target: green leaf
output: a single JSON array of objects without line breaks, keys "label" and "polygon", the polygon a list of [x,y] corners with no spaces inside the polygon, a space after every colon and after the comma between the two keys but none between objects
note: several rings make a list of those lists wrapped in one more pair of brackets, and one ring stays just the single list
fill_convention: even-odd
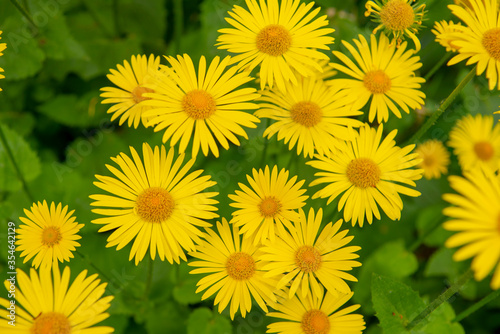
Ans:
[{"label": "green leaf", "polygon": [[186,321],[188,316],[188,309],[173,302],[163,303],[158,309],[153,310],[149,310],[146,320],[147,334],[159,334],[172,333],[183,334],[187,333]]},{"label": "green leaf", "polygon": [[39,39],[39,43],[48,58],[57,59],[86,59],[88,58],[87,54],[79,42],[77,42],[70,32],[65,19],[62,15],[50,18],[42,30],[42,35]]},{"label": "green leaf", "polygon": [[394,334],[407,332],[405,326],[425,308],[425,304],[420,298],[417,292],[416,292],[409,287],[395,279],[373,273],[372,278],[371,288],[373,305],[376,312],[376,315],[380,322],[380,326],[383,328],[384,332]]},{"label": "green leaf", "polygon": [[373,272],[374,273],[385,275],[396,278],[404,278],[414,273],[418,268],[418,262],[416,256],[412,253],[407,251],[404,246],[404,242],[402,239],[390,242],[388,242],[380,247],[370,256],[363,263],[358,277],[359,281],[355,288],[354,300],[367,306],[370,293],[370,281]]},{"label": "green leaf", "polygon": [[449,237],[454,232],[447,231],[443,228],[441,223],[444,219],[442,212],[442,210],[446,207],[446,203],[440,203],[435,205],[434,205],[423,208],[417,218],[416,223],[417,229],[419,233],[419,236],[425,236],[424,242],[428,245],[433,246],[441,246]]},{"label": "green leaf", "polygon": [[191,313],[188,319],[187,334],[228,334],[232,333],[232,326],[230,321],[225,317],[207,308],[198,308]]},{"label": "green leaf", "polygon": [[196,285],[199,280],[202,276],[198,275],[188,274],[193,268],[189,267],[186,262],[182,262],[179,266],[177,279],[177,283],[173,290],[173,296],[176,301],[183,305],[199,303],[201,300],[201,294],[196,294]]},{"label": "green leaf", "polygon": [[[0,67],[4,69],[4,74],[7,80],[18,80],[27,78],[33,76],[41,70],[45,56],[44,52],[40,49],[38,44],[33,36],[34,32],[31,31],[28,24],[20,17],[16,15],[6,19],[2,27],[3,32],[2,37],[2,42],[7,42],[7,49],[3,50],[4,55],[0,59]],[[4,83],[3,89],[7,89]]]},{"label": "green leaf", "polygon": [[[24,139],[5,125],[0,125],[6,140],[11,152],[14,156],[15,162],[26,183],[36,178],[40,173],[41,168],[39,159],[35,151],[31,149]],[[0,141],[0,189],[8,191],[15,191],[20,189],[22,185],[14,166],[6,150],[3,141]]]}]

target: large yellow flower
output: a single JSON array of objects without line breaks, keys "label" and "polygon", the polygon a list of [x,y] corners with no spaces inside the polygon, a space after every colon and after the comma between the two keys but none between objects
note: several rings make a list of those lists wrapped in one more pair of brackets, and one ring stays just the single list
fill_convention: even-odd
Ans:
[{"label": "large yellow flower", "polygon": [[461,246],[453,256],[454,260],[459,261],[473,257],[471,266],[475,274],[475,279],[479,281],[485,278],[493,269],[494,271],[491,287],[496,290],[500,288],[500,176],[495,174],[490,170],[474,169],[464,173],[465,178],[457,176],[449,176],[450,186],[459,194],[446,194],[442,197],[453,206],[444,209],[443,213],[452,219],[442,224],[446,230],[458,232],[447,240],[445,245],[450,248]]},{"label": "large yellow flower", "polygon": [[[7,49],[6,48],[6,43],[0,43],[0,56],[4,55],[3,54],[3,50]],[[1,74],[0,75],[0,79],[5,78],[5,76]],[[3,68],[0,67],[0,73],[4,72]],[[0,36],[2,33],[2,31],[0,31]],[[0,91],[2,91],[2,88],[0,88]],[[1,35],[0,38],[1,40]]]},{"label": "large yellow flower", "polygon": [[422,178],[422,169],[412,169],[421,161],[416,153],[410,153],[416,145],[409,145],[403,148],[396,146],[394,141],[397,131],[393,130],[382,140],[383,127],[381,124],[377,130],[366,125],[361,127],[352,142],[347,142],[329,157],[316,156],[318,160],[313,160],[307,163],[322,171],[315,174],[316,178],[309,186],[326,183],[325,187],[314,194],[313,198],[322,198],[329,197],[328,202],[329,203],[343,193],[338,203],[338,210],[343,212],[345,221],[352,221],[353,226],[358,222],[362,227],[365,219],[371,224],[374,216],[380,220],[379,206],[391,220],[400,220],[403,204],[400,194],[416,197],[421,193],[411,188],[415,186],[415,180]]},{"label": "large yellow flower", "polygon": [[90,205],[104,208],[92,209],[93,212],[106,216],[92,221],[93,223],[105,225],[98,232],[104,232],[114,230],[108,238],[107,247],[117,246],[117,251],[135,239],[130,253],[129,260],[135,257],[135,265],[142,261],[149,247],[152,260],[154,259],[157,251],[161,260],[167,259],[170,263],[179,262],[179,258],[186,259],[183,249],[195,251],[195,243],[203,233],[197,228],[212,226],[206,220],[218,217],[215,206],[218,202],[212,199],[218,193],[202,191],[216,184],[209,176],[200,176],[203,171],[199,170],[187,174],[195,162],[193,158],[181,167],[185,157],[183,153],[175,159],[174,148],[167,153],[164,146],[152,148],[144,142],[142,160],[134,148],[130,147],[132,158],[123,153],[112,159],[120,169],[106,165],[115,177],[96,175],[99,182],[93,183],[111,195],[99,194],[89,196],[96,201]]},{"label": "large yellow flower", "polygon": [[260,64],[260,82],[262,90],[267,85],[272,88],[275,82],[280,90],[286,90],[286,81],[298,82],[292,69],[304,76],[310,76],[314,74],[314,68],[322,72],[321,66],[317,62],[322,59],[328,60],[327,56],[315,49],[329,50],[328,44],[333,44],[334,38],[327,35],[335,31],[331,28],[322,28],[328,25],[325,15],[314,20],[321,8],[312,9],[314,2],[304,4],[297,0],[282,0],[280,6],[277,0],[261,0],[258,4],[257,0],[246,0],[247,9],[235,5],[229,15],[233,18],[226,18],[227,22],[235,28],[219,29],[220,35],[217,40],[219,48],[226,49],[230,52],[237,54],[231,61],[241,68],[251,71]]},{"label": "large yellow flower", "polygon": [[230,62],[230,57],[226,57],[221,62],[219,57],[215,57],[207,69],[206,59],[202,56],[199,62],[197,75],[192,61],[188,54],[176,58],[172,57],[166,58],[172,67],[161,66],[162,72],[154,82],[155,93],[147,94],[151,100],[145,102],[152,109],[145,114],[151,118],[150,124],[155,125],[155,131],[165,130],[163,137],[163,143],[170,139],[170,146],[174,146],[180,140],[179,150],[182,154],[186,149],[190,141],[192,141],[192,156],[196,157],[200,148],[206,157],[210,151],[217,157],[219,156],[218,142],[227,150],[229,146],[228,140],[236,145],[241,144],[236,135],[249,139],[243,127],[254,128],[259,119],[245,111],[259,108],[252,101],[260,96],[254,88],[237,88],[253,79],[246,73],[236,73],[237,69],[233,67],[227,69]]},{"label": "large yellow flower", "polygon": [[284,139],[285,144],[289,143],[289,150],[297,145],[297,155],[303,151],[304,156],[313,157],[316,150],[321,156],[333,150],[338,140],[350,140],[347,129],[349,127],[359,127],[363,123],[348,117],[362,114],[363,113],[352,108],[352,97],[348,95],[345,90],[339,91],[327,86],[322,79],[314,77],[306,78],[299,76],[299,84],[286,83],[287,88],[285,92],[267,89],[263,91],[261,100],[265,102],[260,105],[260,109],[254,114],[261,118],[268,118],[277,120],[265,130],[264,135],[269,138],[277,133],[278,140]]},{"label": "large yellow flower", "polygon": [[24,263],[34,257],[32,265],[36,268],[40,266],[50,268],[58,262],[68,261],[75,256],[71,252],[81,245],[75,241],[82,238],[77,234],[84,224],[79,224],[75,221],[76,217],[72,216],[75,210],[68,212],[68,206],[62,207],[61,202],[56,206],[53,201],[50,205],[50,209],[45,199],[43,203],[33,204],[30,211],[23,209],[26,216],[19,219],[26,225],[21,225],[17,230],[17,251],[21,251],[20,257],[24,257]]},{"label": "large yellow flower", "polygon": [[356,314],[348,314],[358,309],[361,305],[353,305],[340,310],[337,310],[352,297],[353,293],[335,295],[328,292],[321,291],[319,294],[310,294],[305,297],[300,297],[297,295],[290,299],[285,297],[280,300],[275,312],[268,313],[267,316],[284,320],[271,323],[268,327],[267,333],[293,334],[361,334],[365,327],[365,323],[362,315]]},{"label": "large yellow flower", "polygon": [[440,178],[442,174],[447,174],[448,168],[449,163],[450,165],[450,155],[448,151],[441,141],[433,139],[422,143],[418,145],[415,151],[419,155],[422,160],[418,165],[418,167],[423,169],[425,179]]},{"label": "large yellow flower", "polygon": [[500,88],[500,17],[497,0],[469,0],[470,6],[449,5],[451,12],[465,23],[466,27],[458,33],[456,33],[457,39],[453,42],[458,48],[458,54],[449,61],[447,65],[453,65],[463,60],[468,59],[466,65],[477,63],[476,74],[481,75],[486,69],[486,77],[489,82],[489,89]]},{"label": "large yellow flower", "polygon": [[160,58],[150,55],[149,59],[144,55],[139,55],[131,57],[131,64],[125,60],[123,65],[117,64],[118,71],[110,69],[111,74],[107,74],[107,78],[120,88],[112,87],[105,87],[100,90],[104,92],[99,96],[106,98],[100,103],[107,104],[115,104],[108,109],[107,113],[113,113],[112,121],[120,116],[119,125],[122,125],[128,118],[128,126],[137,128],[140,122],[147,128],[148,118],[144,116],[144,112],[150,108],[141,102],[149,99],[142,94],[155,91],[150,87],[145,87],[146,84],[150,84],[152,79],[157,75],[160,61]]},{"label": "large yellow flower", "polygon": [[[113,296],[103,297],[107,283],[101,283],[96,274],[87,277],[87,270],[82,271],[70,285],[70,270],[67,266],[61,275],[58,266],[54,266],[52,271],[46,267],[40,269],[40,275],[32,268],[29,276],[21,270],[17,269],[17,285],[15,289],[15,298],[14,325],[8,323],[12,320],[11,301],[0,298],[0,333],[5,334],[18,334],[22,333],[41,334],[68,334],[72,333],[93,334],[108,334],[114,331],[113,327],[103,326],[93,326],[110,316],[105,312],[109,307]],[[5,280],[5,287],[11,291],[11,281]]]},{"label": "large yellow flower", "polygon": [[344,230],[338,233],[342,223],[341,219],[334,224],[329,223],[319,232],[322,223],[323,213],[321,208],[315,216],[313,208],[311,208],[307,217],[301,208],[299,212],[299,219],[290,227],[290,231],[285,230],[280,224],[277,232],[278,238],[273,242],[266,241],[263,246],[261,259],[268,263],[263,266],[263,270],[267,271],[264,277],[276,277],[280,280],[275,288],[282,289],[290,284],[289,298],[292,298],[300,286],[302,298],[310,294],[317,296],[321,294],[321,284],[332,294],[349,293],[351,290],[344,280],[357,281],[355,277],[346,272],[362,264],[352,260],[359,257],[355,252],[362,248],[355,246],[343,247],[352,240],[353,236],[345,237],[349,230]]},{"label": "large yellow flower", "polygon": [[484,116],[478,113],[476,116],[468,115],[460,119],[450,131],[448,145],[453,148],[454,152],[458,157],[459,163],[463,170],[469,170],[477,168],[487,168],[494,171],[499,168],[500,158],[500,124],[494,124],[494,120],[492,116]]},{"label": "large yellow flower", "polygon": [[335,63],[331,66],[353,78],[337,79],[330,80],[332,84],[345,88],[348,94],[356,98],[356,108],[363,108],[371,98],[369,112],[369,121],[372,122],[377,115],[377,122],[387,121],[389,116],[389,110],[399,118],[401,118],[400,108],[407,113],[412,109],[421,108],[424,103],[425,94],[419,90],[424,79],[416,75],[415,71],[421,67],[420,58],[413,55],[414,50],[406,50],[407,42],[402,43],[398,49],[394,43],[390,44],[388,38],[382,33],[377,44],[375,35],[371,35],[371,47],[363,36],[359,34],[359,40],[353,39],[359,52],[350,44],[344,41],[344,45],[356,60],[357,65],[341,52],[335,50],[333,54],[346,65]]},{"label": "large yellow flower", "polygon": [[233,217],[231,223],[240,227],[240,233],[245,234],[245,238],[252,238],[255,245],[268,239],[275,240],[275,224],[283,224],[290,227],[290,222],[298,218],[297,210],[303,207],[308,196],[303,195],[306,190],[301,188],[305,180],[296,182],[298,176],[294,176],[288,181],[289,172],[283,169],[278,173],[278,167],[274,166],[271,173],[268,165],[264,170],[252,170],[253,178],[247,174],[247,179],[251,187],[241,183],[238,184],[241,190],[236,190],[236,194],[231,194],[227,196],[234,202],[229,205],[238,209],[232,213]]},{"label": "large yellow flower", "polygon": [[380,24],[373,31],[374,35],[381,27],[387,35],[392,34],[394,41],[395,39],[398,47],[405,35],[409,37],[413,40],[417,52],[422,47],[416,34],[422,23],[425,10],[425,4],[418,4],[418,1],[410,0],[369,0],[365,5],[366,9],[365,16],[369,16],[372,15],[374,21]]},{"label": "large yellow flower", "polygon": [[207,229],[203,240],[197,247],[197,251],[189,254],[201,260],[189,262],[189,266],[198,267],[189,273],[194,274],[208,274],[197,283],[198,288],[195,292],[206,290],[202,297],[203,300],[217,292],[214,304],[219,304],[218,311],[222,312],[230,302],[230,315],[232,320],[239,309],[243,318],[252,309],[252,297],[264,311],[268,312],[266,304],[274,301],[273,287],[277,281],[263,277],[262,261],[258,259],[259,249],[249,238],[241,240],[238,227],[233,224],[232,231],[227,221],[223,218],[222,223],[217,223],[218,235],[212,229]]}]

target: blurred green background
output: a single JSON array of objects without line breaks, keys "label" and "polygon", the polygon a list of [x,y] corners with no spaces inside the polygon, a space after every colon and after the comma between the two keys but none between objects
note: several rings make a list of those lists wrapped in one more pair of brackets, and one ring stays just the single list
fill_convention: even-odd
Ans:
[{"label": "blurred green background", "polygon": [[[34,201],[61,202],[75,212],[78,222],[83,224],[80,252],[70,263],[73,278],[83,269],[99,273],[101,278],[109,283],[107,293],[116,296],[109,311],[112,316],[102,323],[115,327],[115,333],[236,333],[264,333],[269,320],[256,304],[246,318],[237,317],[230,322],[228,309],[220,315],[213,307],[213,298],[202,302],[194,290],[199,277],[190,274],[186,262],[178,266],[155,260],[152,287],[149,295],[144,295],[148,258],[137,266],[127,260],[131,245],[117,252],[115,248],[105,248],[107,234],[97,234],[98,227],[90,222],[98,216],[91,212],[89,195],[99,191],[93,184],[95,174],[110,175],[104,165],[111,163],[110,157],[129,152],[129,145],[139,150],[143,142],[160,146],[162,134],[144,128],[132,129],[110,121],[106,106],[100,105],[99,88],[112,85],[105,76],[110,70],[136,54],[174,55],[188,52],[196,64],[200,56],[228,55],[214,46],[220,28],[228,26],[223,19],[234,4],[245,4],[242,0],[105,0],[19,0],[33,19],[31,24],[9,0],[0,0],[0,29],[7,48],[0,60],[6,78],[0,81],[0,124],[26,182],[26,189],[20,181],[2,142],[0,148],[0,277],[5,277],[7,258],[7,221],[18,223],[24,208],[29,209]],[[451,191],[445,177],[438,180],[419,180],[417,188],[423,195],[415,199],[405,198],[401,221],[394,222],[384,218],[370,226],[349,228],[355,237],[351,244],[361,246],[360,259],[363,265],[352,272],[360,281],[350,284],[355,293],[350,303],[359,303],[367,325],[366,333],[382,333],[376,314],[388,306],[380,300],[386,289],[396,289],[410,308],[431,301],[468,269],[470,262],[456,263],[451,260],[452,250],[444,248],[443,243],[450,234],[438,226],[444,219],[440,211],[447,205],[441,200],[441,194]],[[202,168],[218,182],[219,216],[231,218],[228,197],[253,169],[276,164],[310,183],[314,172],[305,159],[274,138],[268,141],[262,138],[265,122],[249,132],[249,141],[242,139],[242,145],[221,151],[220,159],[199,156],[194,169]],[[500,327],[499,300],[494,301],[458,324],[452,322],[454,316],[490,292],[488,277],[482,282],[471,282],[435,313],[421,333],[495,333]],[[427,99],[425,108],[399,119],[391,116],[385,130],[398,129],[398,143],[402,146],[422,122],[426,113],[433,111],[469,71],[462,63],[452,68],[441,67],[423,87]],[[449,130],[458,118],[468,113],[490,114],[499,108],[498,92],[488,92],[485,78],[477,77],[469,84],[449,110],[425,136],[446,141]],[[349,41],[360,33],[367,36],[375,26],[364,15],[364,1],[321,0],[316,2],[335,29],[333,49],[342,50],[341,39]],[[445,56],[445,50],[435,42],[431,29],[435,20],[452,19],[446,5],[452,1],[427,1],[426,21],[419,35],[422,43],[421,58],[423,66],[419,75],[424,76]],[[335,205],[326,206],[326,200],[309,200],[307,207],[322,208],[326,214],[325,223],[340,218]],[[455,157],[449,174],[461,174]],[[386,315],[383,322],[399,321],[399,315]],[[18,268],[29,268],[18,256]],[[306,192],[311,197],[317,189],[313,188]],[[388,278],[381,284],[378,274]],[[267,144],[266,156],[261,152]]]}]

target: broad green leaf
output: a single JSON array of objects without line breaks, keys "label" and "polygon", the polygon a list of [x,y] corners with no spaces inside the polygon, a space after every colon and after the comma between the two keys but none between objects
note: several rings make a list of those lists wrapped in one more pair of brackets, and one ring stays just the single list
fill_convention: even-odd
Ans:
[{"label": "broad green leaf", "polygon": [[389,277],[377,275],[374,272],[372,276],[371,288],[373,305],[381,326],[385,333],[397,334],[407,332],[405,328],[411,320],[417,316],[425,307],[424,303],[416,292],[409,287],[397,280]]},{"label": "broad green leaf", "polygon": [[154,310],[149,310],[147,315],[145,324],[148,334],[164,334],[166,333],[187,334],[187,321],[189,310],[185,307],[172,302],[161,303],[161,306]]},{"label": "broad green leaf", "polygon": [[442,223],[445,219],[441,211],[446,207],[446,203],[440,203],[435,205],[426,207],[421,210],[416,221],[416,225],[420,236],[425,236],[424,242],[428,245],[433,246],[442,246],[449,237],[454,232],[447,231],[442,228]]},{"label": "broad green leaf", "polygon": [[120,3],[117,13],[117,27],[122,35],[129,34],[139,35],[142,41],[156,44],[163,41],[167,24],[165,0],[151,0],[147,1],[135,0],[122,0]]},{"label": "broad green leaf", "polygon": [[[30,148],[30,147],[22,137],[4,125],[0,124],[1,130],[2,130],[10,150],[14,157],[16,165],[26,182],[28,182],[36,178],[40,172],[40,162],[36,152]],[[4,191],[14,191],[20,189],[22,185],[12,161],[8,155],[5,147],[3,141],[0,141],[0,189]]]},{"label": "broad green leaf", "polygon": [[180,304],[186,305],[189,304],[193,304],[201,302],[201,293],[196,294],[196,285],[199,279],[203,277],[202,275],[194,275],[189,273],[193,268],[188,266],[186,262],[182,262],[179,266],[176,279],[177,283],[173,289],[173,296],[176,301]]},{"label": "broad green leaf", "polygon": [[[3,52],[3,56],[0,57],[0,67],[3,68],[6,80],[18,80],[27,78],[33,76],[41,70],[43,62],[45,59],[45,54],[40,48],[34,37],[36,33],[20,16],[15,15],[6,19],[1,28],[3,30],[1,42],[7,43],[7,48]],[[2,89],[7,90],[8,84],[2,82]]]},{"label": "broad green leaf", "polygon": [[61,60],[62,59],[87,59],[88,57],[85,51],[79,42],[74,38],[69,30],[64,17],[59,15],[56,16],[47,21],[48,23],[41,29],[41,35],[38,39],[41,48],[45,53],[48,59],[49,58]]},{"label": "broad green leaf", "polygon": [[231,323],[229,319],[219,314],[215,311],[211,311],[210,309],[202,307],[194,310],[189,316],[188,321],[187,334],[228,334],[232,333],[232,327]]},{"label": "broad green leaf", "polygon": [[418,262],[415,255],[405,249],[404,243],[402,239],[389,242],[376,249],[374,253],[369,256],[362,264],[358,278],[359,282],[355,286],[354,300],[362,304],[365,308],[368,307],[368,300],[370,292],[370,280],[372,277],[372,273],[375,273],[396,278],[404,278],[414,273],[418,268]]}]

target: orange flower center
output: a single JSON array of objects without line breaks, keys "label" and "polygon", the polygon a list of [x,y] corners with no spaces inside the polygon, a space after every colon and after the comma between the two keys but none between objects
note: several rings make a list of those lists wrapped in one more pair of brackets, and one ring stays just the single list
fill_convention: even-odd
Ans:
[{"label": "orange flower center", "polygon": [[295,122],[305,126],[309,128],[317,124],[321,121],[322,116],[322,112],[320,107],[316,103],[309,101],[303,101],[295,104],[290,108],[291,119]]},{"label": "orange flower center", "polygon": [[247,280],[253,276],[255,272],[255,261],[252,256],[246,253],[242,252],[237,252],[232,254],[231,254],[227,260],[226,264],[226,268],[228,275],[232,278],[236,280]]},{"label": "orange flower center", "polygon": [[309,310],[304,314],[302,318],[301,325],[302,329],[305,334],[326,334],[330,332],[330,322],[327,315],[323,311],[317,310]]},{"label": "orange flower center", "polygon": [[435,165],[436,164],[436,160],[435,156],[430,154],[427,154],[423,156],[423,164],[426,166],[430,167]]},{"label": "orange flower center", "polygon": [[295,263],[302,271],[307,273],[314,272],[320,268],[322,261],[321,255],[318,250],[311,246],[304,245],[299,248],[296,252],[295,257]]},{"label": "orange flower center", "polygon": [[71,326],[67,317],[61,313],[51,312],[47,312],[41,314],[35,319],[31,328],[30,329],[30,334],[69,334],[71,331]]},{"label": "orange flower center", "polygon": [[482,44],[488,53],[491,57],[498,61],[500,61],[500,28],[495,28],[488,30],[483,34],[482,43]]},{"label": "orange flower center", "polygon": [[492,143],[485,141],[481,141],[483,142],[476,142],[474,146],[474,150],[478,158],[483,161],[487,161],[492,158],[495,152],[494,147],[490,144]]},{"label": "orange flower center", "polygon": [[165,189],[157,187],[152,187],[147,189],[136,198],[136,212],[145,221],[153,223],[160,223],[167,220],[171,215],[175,206],[175,203],[170,193]]},{"label": "orange flower center", "polygon": [[181,103],[183,109],[191,118],[198,119],[205,119],[210,117],[216,110],[216,103],[212,95],[207,92],[203,90],[192,90],[185,95]]},{"label": "orange flower center", "polygon": [[375,187],[380,179],[381,172],[379,166],[372,160],[368,158],[358,158],[353,160],[348,164],[346,172],[347,177],[351,183],[360,188]]},{"label": "orange flower center", "polygon": [[364,85],[371,93],[376,94],[383,94],[387,92],[391,87],[391,80],[387,74],[382,70],[374,70],[366,73],[363,81]]},{"label": "orange flower center", "polygon": [[256,45],[259,50],[264,53],[268,54],[272,56],[281,56],[288,50],[291,45],[292,39],[290,34],[288,30],[282,26],[277,24],[272,24],[265,27],[257,34],[256,41]]},{"label": "orange flower center", "polygon": [[380,16],[382,24],[389,29],[395,31],[402,31],[410,27],[413,23],[415,18],[415,14],[412,6],[403,0],[393,0],[386,3],[382,8],[380,12]]},{"label": "orange flower center", "polygon": [[266,217],[273,217],[280,212],[282,205],[280,201],[275,197],[273,196],[268,196],[270,197],[265,197],[262,201],[259,206],[261,214]]},{"label": "orange flower center", "polygon": [[58,244],[62,238],[62,236],[59,227],[51,226],[44,228],[42,234],[42,244],[51,247]]},{"label": "orange flower center", "polygon": [[137,103],[142,102],[142,101],[151,99],[152,98],[142,96],[145,93],[152,93],[155,91],[152,89],[140,86],[138,86],[134,88],[132,92],[132,96],[135,103]]}]

